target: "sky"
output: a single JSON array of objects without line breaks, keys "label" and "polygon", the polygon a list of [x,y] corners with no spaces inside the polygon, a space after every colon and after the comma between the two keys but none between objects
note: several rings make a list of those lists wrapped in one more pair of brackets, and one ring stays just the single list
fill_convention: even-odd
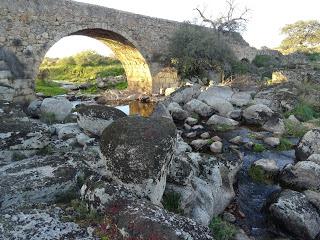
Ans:
[{"label": "sky", "polygon": [[[245,40],[252,46],[258,48],[265,46],[272,48],[279,46],[284,36],[280,34],[280,29],[285,25],[300,20],[312,20],[310,19],[320,20],[320,0],[236,0],[236,4],[240,10],[246,7],[250,9],[248,17],[249,21],[247,27],[247,31],[242,34]],[[191,21],[198,16],[194,8],[199,8],[205,10],[206,15],[213,18],[220,16],[225,11],[225,0],[159,0],[155,1],[147,0],[77,0],[75,1],[99,5],[130,12],[161,18],[179,21]],[[72,36],[61,40],[51,48],[47,55],[50,57],[60,57],[69,56],[87,49],[96,51],[103,55],[109,55],[112,51],[98,41],[85,37]]]}]

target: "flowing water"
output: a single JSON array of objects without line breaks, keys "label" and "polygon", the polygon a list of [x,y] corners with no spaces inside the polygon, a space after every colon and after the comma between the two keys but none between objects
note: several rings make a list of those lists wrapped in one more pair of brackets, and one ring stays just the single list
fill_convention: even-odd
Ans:
[{"label": "flowing water", "polygon": [[[243,165],[237,176],[237,182],[235,186],[236,192],[236,202],[241,212],[244,212],[245,218],[237,220],[238,224],[248,231],[253,236],[257,239],[263,240],[268,239],[273,239],[268,232],[266,220],[267,220],[266,215],[263,208],[270,194],[281,189],[281,187],[277,184],[267,184],[254,182],[248,174],[248,171],[252,163],[263,158],[275,160],[279,168],[281,169],[286,165],[295,161],[295,154],[294,150],[280,152],[275,150],[271,151],[265,151],[261,153],[258,153],[241,148],[241,152],[244,154]],[[241,136],[243,138],[243,142],[248,142],[253,141],[256,143],[262,143],[262,140],[257,140],[250,137],[251,133],[258,129],[251,129],[244,127],[239,128],[239,129],[219,134],[220,137],[224,139],[224,145],[229,145],[229,140],[237,136]],[[293,143],[296,143],[296,139],[293,139]]]},{"label": "flowing water", "polygon": [[245,152],[243,166],[238,175],[237,190],[237,203],[240,209],[245,215],[246,217],[242,220],[240,224],[246,226],[247,230],[249,230],[251,235],[257,237],[257,239],[268,239],[268,234],[266,226],[266,216],[263,210],[264,205],[269,196],[274,192],[281,189],[279,185],[275,184],[273,185],[254,182],[248,174],[249,169],[251,164],[257,160],[264,158],[276,160],[278,167],[283,168],[285,165],[293,162],[295,157],[294,154],[294,150],[290,150],[292,151],[278,152],[266,151],[261,153]]}]

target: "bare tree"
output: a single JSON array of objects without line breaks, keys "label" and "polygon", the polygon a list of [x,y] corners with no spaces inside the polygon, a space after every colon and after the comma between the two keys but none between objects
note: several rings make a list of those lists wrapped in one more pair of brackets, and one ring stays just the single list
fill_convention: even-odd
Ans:
[{"label": "bare tree", "polygon": [[246,7],[237,15],[237,6],[235,0],[226,0],[227,7],[227,11],[226,14],[221,16],[216,19],[212,19],[206,16],[205,17],[204,11],[202,11],[198,8],[195,9],[199,14],[201,18],[202,22],[209,24],[209,26],[215,29],[220,32],[241,32],[245,30],[246,29],[246,25],[248,21],[248,14],[250,10]]}]

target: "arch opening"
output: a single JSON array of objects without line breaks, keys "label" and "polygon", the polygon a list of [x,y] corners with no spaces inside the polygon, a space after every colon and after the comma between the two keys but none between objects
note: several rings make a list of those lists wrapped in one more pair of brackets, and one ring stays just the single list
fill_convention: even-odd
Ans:
[{"label": "arch opening", "polygon": [[[138,92],[152,93],[152,78],[148,63],[142,54],[135,45],[127,39],[121,35],[111,31],[100,29],[85,29],[83,30],[77,31],[70,34],[67,36],[84,36],[98,40],[111,50],[114,55],[116,59],[120,61],[123,67],[126,77],[128,85],[128,89],[131,91]],[[39,74],[39,64],[36,69]],[[58,42],[63,38],[61,38],[54,43]]]}]

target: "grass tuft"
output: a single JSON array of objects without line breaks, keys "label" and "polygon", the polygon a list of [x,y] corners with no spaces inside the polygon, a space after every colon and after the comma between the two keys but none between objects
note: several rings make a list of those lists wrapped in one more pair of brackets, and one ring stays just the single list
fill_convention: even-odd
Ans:
[{"label": "grass tuft", "polygon": [[165,193],[163,196],[162,202],[165,209],[171,212],[178,213],[176,214],[181,214],[183,211],[180,206],[180,202],[181,198],[180,194],[173,192],[168,192],[170,193]]},{"label": "grass tuft", "polygon": [[276,149],[279,151],[287,151],[292,149],[294,145],[286,138],[281,138],[280,140],[280,144],[278,145]]},{"label": "grass tuft", "polygon": [[236,228],[232,225],[231,224],[224,221],[219,217],[214,217],[211,221],[209,225],[209,227],[211,230],[213,234],[213,237],[217,240],[229,240],[233,239],[236,233]]}]

